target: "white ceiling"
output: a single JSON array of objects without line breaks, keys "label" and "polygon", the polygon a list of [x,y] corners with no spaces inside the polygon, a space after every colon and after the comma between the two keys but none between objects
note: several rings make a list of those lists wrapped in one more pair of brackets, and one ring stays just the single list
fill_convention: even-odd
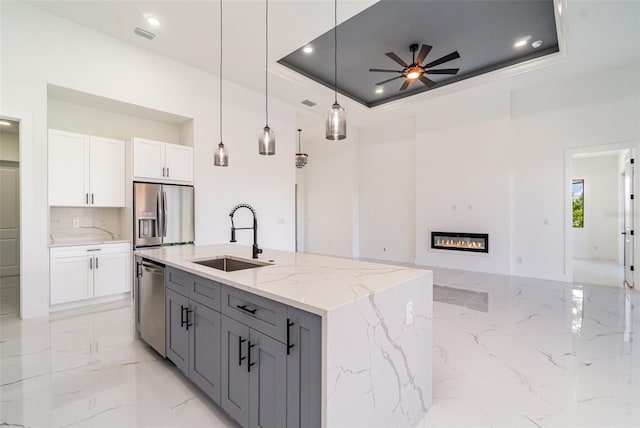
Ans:
[{"label": "white ceiling", "polygon": [[[340,101],[347,110],[351,125],[360,126],[380,120],[381,113],[385,118],[410,115],[417,105],[450,93],[480,84],[486,84],[499,78],[501,87],[514,90],[556,79],[569,77],[640,62],[640,0],[559,0],[563,2],[561,22],[567,49],[551,65],[526,73],[516,73],[509,77],[503,72],[455,84],[370,110],[343,97]],[[75,1],[59,0],[38,1],[24,0],[29,4],[113,37],[217,75],[219,64],[219,1],[79,0]],[[297,106],[308,115],[321,117],[332,102],[332,91],[276,63],[281,58],[333,27],[333,0],[270,0],[270,32],[269,47],[270,95]],[[223,49],[224,53],[224,78],[256,91],[264,92],[264,2],[251,0],[225,0],[224,5]],[[377,2],[372,0],[339,0],[338,5],[338,21],[342,22]],[[157,34],[154,40],[150,41],[133,34],[134,26],[140,26]],[[161,27],[151,28],[145,21],[144,14],[152,14],[160,19]],[[305,98],[319,103],[310,109],[299,104]]]}]

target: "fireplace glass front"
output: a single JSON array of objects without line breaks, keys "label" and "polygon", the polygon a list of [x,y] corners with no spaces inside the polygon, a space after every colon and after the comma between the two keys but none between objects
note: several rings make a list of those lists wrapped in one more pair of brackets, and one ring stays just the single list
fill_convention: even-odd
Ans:
[{"label": "fireplace glass front", "polygon": [[436,249],[460,251],[478,252],[485,253],[489,253],[488,238],[488,234],[474,233],[442,232],[431,232],[431,248]]}]

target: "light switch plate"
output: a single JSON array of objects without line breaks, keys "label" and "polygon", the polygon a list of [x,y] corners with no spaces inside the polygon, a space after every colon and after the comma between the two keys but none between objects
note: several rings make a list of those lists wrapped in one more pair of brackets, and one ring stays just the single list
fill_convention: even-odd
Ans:
[{"label": "light switch plate", "polygon": [[72,222],[72,227],[75,228],[79,228],[79,219],[73,219]]}]

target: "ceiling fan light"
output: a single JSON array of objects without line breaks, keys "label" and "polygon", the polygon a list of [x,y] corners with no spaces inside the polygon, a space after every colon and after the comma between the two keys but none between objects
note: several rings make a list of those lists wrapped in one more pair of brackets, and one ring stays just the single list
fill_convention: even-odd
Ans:
[{"label": "ceiling fan light", "polygon": [[269,126],[265,126],[262,133],[258,139],[259,149],[259,155],[275,155],[275,140],[276,142],[275,131],[271,130]]},{"label": "ceiling fan light", "polygon": [[414,80],[418,78],[423,74],[422,70],[417,67],[413,67],[408,70],[406,77],[411,80]]},{"label": "ceiling fan light", "polygon": [[328,111],[326,121],[326,139],[331,140],[341,140],[346,138],[346,113],[344,109],[336,102],[335,102]]},{"label": "ceiling fan light", "polygon": [[228,167],[228,153],[222,142],[220,142],[217,149],[214,154],[214,166]]}]

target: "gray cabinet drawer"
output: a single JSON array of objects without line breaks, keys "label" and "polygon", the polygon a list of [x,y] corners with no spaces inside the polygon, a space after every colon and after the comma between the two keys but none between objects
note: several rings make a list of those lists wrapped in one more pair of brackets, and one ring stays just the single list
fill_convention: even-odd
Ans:
[{"label": "gray cabinet drawer", "polygon": [[221,284],[217,282],[173,268],[167,268],[166,277],[166,287],[187,297],[203,305],[215,310],[220,311],[221,303]]},{"label": "gray cabinet drawer", "polygon": [[193,280],[189,290],[189,298],[201,304],[217,311],[220,311],[221,301],[221,293],[222,285],[217,282],[197,276],[193,276]]},{"label": "gray cabinet drawer", "polygon": [[286,307],[284,304],[233,288],[225,286],[222,287],[221,311],[224,314],[236,320],[281,342],[286,343]]},{"label": "gray cabinet drawer", "polygon": [[193,282],[194,277],[188,273],[177,269],[166,267],[165,279],[166,287],[185,296],[188,296],[188,292],[190,287]]}]

